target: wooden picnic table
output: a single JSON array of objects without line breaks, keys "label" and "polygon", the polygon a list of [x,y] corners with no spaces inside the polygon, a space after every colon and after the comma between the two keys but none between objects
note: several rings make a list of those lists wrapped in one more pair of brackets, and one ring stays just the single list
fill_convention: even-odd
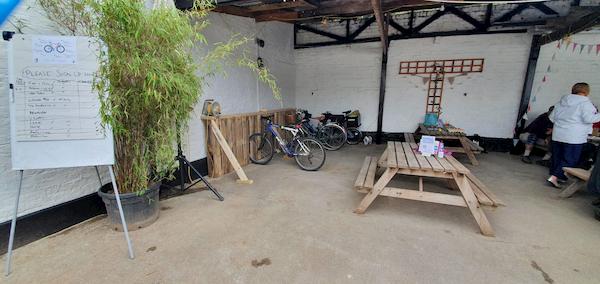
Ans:
[{"label": "wooden picnic table", "polygon": [[[354,213],[363,214],[374,200],[379,196],[384,196],[457,206],[468,208],[479,226],[481,233],[487,236],[493,236],[494,232],[481,207],[482,204],[491,206],[504,205],[492,192],[463,165],[452,156],[441,158],[432,156],[426,157],[416,152],[417,144],[405,142],[393,142],[389,141],[385,151],[379,159],[372,157],[366,157],[354,186],[361,192],[367,193]],[[423,177],[446,179],[450,187],[460,191],[460,195],[429,192],[424,190]],[[387,186],[395,175],[407,175],[419,177],[418,189],[402,189]],[[374,182],[377,167],[382,167],[386,169],[378,180]]]},{"label": "wooden picnic table", "polygon": [[472,165],[480,165],[474,154],[480,154],[484,149],[478,145],[474,143],[467,137],[462,133],[452,133],[445,131],[443,131],[440,127],[440,131],[433,131],[431,130],[423,124],[419,124],[418,132],[423,135],[434,136],[437,140],[446,141],[459,141],[461,145],[460,147],[444,147],[448,150],[454,153],[462,153],[466,154]]}]

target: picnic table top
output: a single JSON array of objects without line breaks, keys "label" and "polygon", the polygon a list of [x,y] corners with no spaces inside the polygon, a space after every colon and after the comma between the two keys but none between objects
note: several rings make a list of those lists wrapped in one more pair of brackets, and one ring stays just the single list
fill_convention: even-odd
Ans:
[{"label": "picnic table top", "polygon": [[424,156],[417,152],[418,147],[416,143],[398,142],[388,141],[388,145],[386,150],[387,160],[386,166],[392,168],[415,170],[431,171],[435,172],[454,173],[467,174],[471,172],[452,156],[445,156],[443,159],[433,155],[428,157]]},{"label": "picnic table top", "polygon": [[[430,127],[426,126],[422,123],[420,123],[419,126],[419,132],[424,135],[433,136],[447,137],[449,139],[458,139],[458,138],[466,136],[467,135],[463,132],[459,132],[461,131],[455,132],[451,131],[445,128],[437,127]],[[450,126],[450,128],[454,129],[455,127],[454,126]]]}]

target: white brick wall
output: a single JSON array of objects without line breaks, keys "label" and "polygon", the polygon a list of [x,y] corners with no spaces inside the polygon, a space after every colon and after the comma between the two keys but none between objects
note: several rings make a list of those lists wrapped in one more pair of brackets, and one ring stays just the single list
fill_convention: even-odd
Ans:
[{"label": "white brick wall", "polygon": [[[266,66],[272,69],[282,89],[283,100],[281,102],[273,100],[270,91],[258,81],[249,71],[236,68],[227,68],[227,77],[217,76],[206,90],[190,121],[190,127],[184,141],[186,154],[191,161],[205,157],[204,132],[199,116],[204,98],[214,98],[221,102],[224,113],[252,112],[264,107],[268,109],[293,106],[294,102],[295,80],[293,64],[293,25],[279,23],[267,23],[255,24],[253,20],[215,13],[210,16],[212,26],[205,31],[209,42],[215,43],[227,39],[230,34],[237,33],[253,38],[257,35],[265,40],[266,44],[260,51]],[[93,167],[26,171],[23,185],[19,216],[31,213],[93,193],[98,190],[99,184]],[[18,181],[18,172],[11,170],[10,155],[8,103],[0,103],[0,223],[9,220],[12,216]],[[34,5],[35,0],[29,0],[22,4],[10,20],[14,23],[20,18],[29,25],[22,32],[29,34],[58,34],[58,29],[43,16],[43,12]],[[3,100],[8,100],[7,80],[6,43],[0,40],[0,91]],[[247,47],[249,56],[255,59],[257,51],[253,39]],[[8,21],[0,30],[16,30]],[[107,170],[102,169],[103,181],[108,181]]]},{"label": "white brick wall", "polygon": [[[485,58],[484,72],[457,77],[452,85],[446,79],[442,106],[444,114],[442,118],[464,129],[470,134],[477,134],[490,137],[512,137],[531,40],[531,34],[497,34],[490,35],[443,37],[392,41],[388,60],[386,96],[385,101],[383,130],[387,132],[412,132],[423,119],[427,86],[419,76],[398,75],[399,61],[438,59],[469,58]],[[302,108],[306,108],[316,114],[325,111],[340,112],[344,110],[357,108],[361,111],[363,124],[362,129],[368,131],[376,130],[380,64],[380,43],[375,43],[349,45],[296,50],[296,106]]]},{"label": "white brick wall", "polygon": [[[561,49],[557,49],[557,43],[553,42],[543,46],[538,59],[530,103],[531,110],[528,116],[530,121],[559,101],[560,97],[569,93],[573,84],[579,82],[587,82],[591,87],[591,99],[598,106],[600,106],[600,55],[596,55],[596,44],[600,44],[600,31],[585,32],[572,36],[573,41],[582,44],[594,44],[589,55],[587,51],[587,46],[581,53],[578,46],[574,53],[571,45],[567,50],[565,45],[562,45]],[[546,82],[542,82],[544,76],[546,76]],[[548,66],[550,66],[550,72],[548,72]]]}]

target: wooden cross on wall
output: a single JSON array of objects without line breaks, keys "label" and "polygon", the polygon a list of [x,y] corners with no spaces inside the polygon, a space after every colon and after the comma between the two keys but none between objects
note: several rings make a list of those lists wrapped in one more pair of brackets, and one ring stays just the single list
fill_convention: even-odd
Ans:
[{"label": "wooden cross on wall", "polygon": [[404,61],[400,62],[400,69],[399,74],[404,75],[413,75],[424,74],[429,75],[428,86],[428,91],[426,105],[426,113],[435,113],[439,114],[441,110],[441,102],[442,98],[445,74],[456,74],[479,73],[483,72],[484,58],[473,58],[471,59],[430,60],[418,61]]}]

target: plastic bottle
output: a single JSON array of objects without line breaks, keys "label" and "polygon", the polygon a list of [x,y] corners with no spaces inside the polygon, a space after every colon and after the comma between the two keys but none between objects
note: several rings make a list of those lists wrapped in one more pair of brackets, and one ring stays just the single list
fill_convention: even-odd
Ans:
[{"label": "plastic bottle", "polygon": [[440,142],[438,150],[438,158],[444,158],[445,154],[444,143],[442,142]]}]

